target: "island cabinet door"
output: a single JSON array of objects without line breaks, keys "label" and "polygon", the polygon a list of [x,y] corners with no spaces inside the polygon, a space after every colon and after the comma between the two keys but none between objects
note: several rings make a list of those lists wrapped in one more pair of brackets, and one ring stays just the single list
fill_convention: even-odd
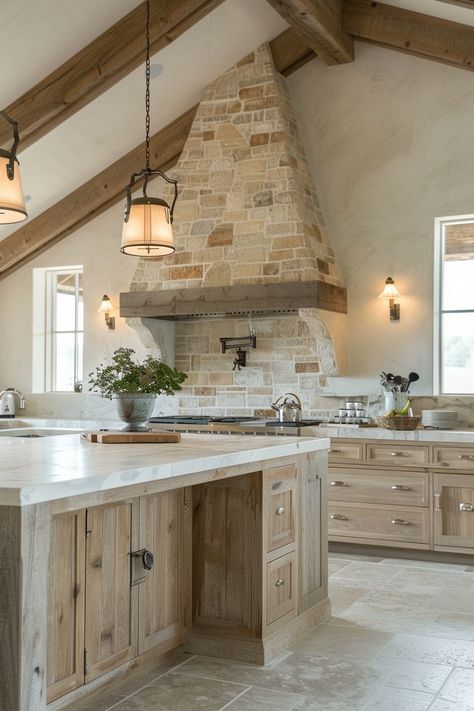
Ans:
[{"label": "island cabinet door", "polygon": [[88,682],[101,675],[136,655],[136,589],[131,584],[131,556],[135,542],[132,538],[133,522],[137,516],[138,499],[134,499],[87,509],[86,563],[85,648],[85,681]]},{"label": "island cabinet door", "polygon": [[[189,498],[191,491],[187,489],[180,489],[172,491],[140,497],[140,548],[141,555],[134,565],[134,576],[139,589],[139,654],[159,645],[173,646],[183,641],[185,628],[189,623],[191,595],[191,581],[185,577],[191,575],[191,542],[192,506]],[[153,558],[142,558],[151,552]]]},{"label": "island cabinet door", "polygon": [[434,474],[434,547],[446,547],[474,549],[474,475],[464,474]]},{"label": "island cabinet door", "polygon": [[84,600],[85,510],[57,515],[51,519],[49,568],[48,575],[48,618],[47,641],[47,700],[50,702],[84,684]]},{"label": "island cabinet door", "polygon": [[327,469],[327,454],[316,452],[298,456],[298,463],[299,517],[298,523],[299,535],[299,594],[300,598],[299,607],[300,613],[308,609],[327,596],[327,500],[326,491]]}]

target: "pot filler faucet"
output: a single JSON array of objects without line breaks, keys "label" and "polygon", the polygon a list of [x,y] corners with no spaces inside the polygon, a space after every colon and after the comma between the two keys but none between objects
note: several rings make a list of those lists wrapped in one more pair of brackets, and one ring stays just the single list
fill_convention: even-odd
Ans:
[{"label": "pot filler faucet", "polygon": [[21,392],[14,388],[8,388],[0,393],[0,418],[13,418],[16,414],[16,409],[15,396],[18,396],[19,409],[25,409],[25,399]]}]

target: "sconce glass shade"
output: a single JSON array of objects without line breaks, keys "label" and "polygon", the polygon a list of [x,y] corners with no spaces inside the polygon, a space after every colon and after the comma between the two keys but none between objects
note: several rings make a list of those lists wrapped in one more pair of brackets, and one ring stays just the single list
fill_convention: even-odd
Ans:
[{"label": "sconce glass shade", "polygon": [[12,181],[7,174],[7,166],[11,158],[11,153],[0,148],[0,224],[10,224],[20,222],[27,218],[27,213],[25,209],[24,199],[18,162],[16,157],[13,164],[14,168]]},{"label": "sconce glass shade", "polygon": [[99,313],[109,313],[109,312],[114,310],[114,308],[112,304],[108,295],[103,295],[102,300],[100,306],[98,310]]},{"label": "sconce glass shade", "polygon": [[174,247],[169,205],[165,201],[158,198],[143,197],[131,200],[128,220],[124,222],[122,237],[121,252],[129,255],[147,257],[160,257],[171,254],[175,251]]},{"label": "sconce glass shade", "polygon": [[398,291],[392,278],[391,277],[387,277],[385,284],[384,290],[382,292],[377,298],[384,299],[392,299],[400,297],[400,293]]}]

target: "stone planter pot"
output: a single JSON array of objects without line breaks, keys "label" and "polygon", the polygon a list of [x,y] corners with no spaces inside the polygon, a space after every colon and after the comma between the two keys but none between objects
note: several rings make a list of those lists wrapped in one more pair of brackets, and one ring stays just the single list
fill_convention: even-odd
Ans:
[{"label": "stone planter pot", "polygon": [[127,424],[121,428],[124,431],[148,431],[149,427],[147,426],[146,421],[152,414],[156,398],[156,395],[143,393],[118,393],[112,397],[117,402],[117,410],[119,418]]}]

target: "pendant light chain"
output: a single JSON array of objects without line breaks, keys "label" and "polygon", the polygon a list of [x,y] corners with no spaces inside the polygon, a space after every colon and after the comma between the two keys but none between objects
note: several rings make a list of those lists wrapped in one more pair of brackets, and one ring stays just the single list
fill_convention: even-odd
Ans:
[{"label": "pendant light chain", "polygon": [[146,20],[146,70],[145,74],[146,78],[146,94],[145,98],[146,120],[146,167],[147,171],[150,170],[150,135],[149,137],[150,129],[150,0],[147,0],[146,7],[147,11]]}]

